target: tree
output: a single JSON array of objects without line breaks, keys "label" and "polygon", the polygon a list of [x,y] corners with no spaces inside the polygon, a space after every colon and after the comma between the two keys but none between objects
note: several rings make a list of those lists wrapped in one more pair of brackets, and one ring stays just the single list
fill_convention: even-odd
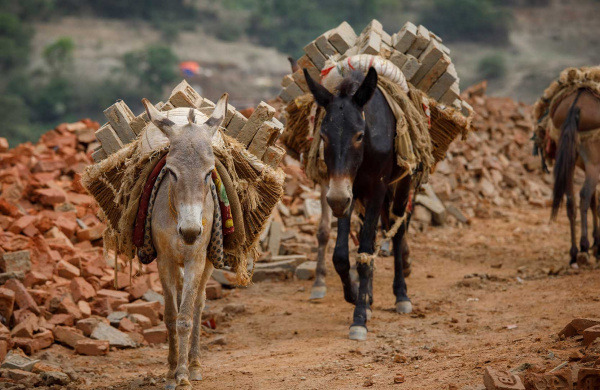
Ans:
[{"label": "tree", "polygon": [[168,46],[158,45],[150,45],[145,50],[127,53],[123,58],[125,72],[131,76],[135,77],[136,84],[143,90],[147,88],[151,94],[150,97],[160,97],[162,91],[164,86],[176,80],[177,77],[176,68],[178,61],[177,57]]}]

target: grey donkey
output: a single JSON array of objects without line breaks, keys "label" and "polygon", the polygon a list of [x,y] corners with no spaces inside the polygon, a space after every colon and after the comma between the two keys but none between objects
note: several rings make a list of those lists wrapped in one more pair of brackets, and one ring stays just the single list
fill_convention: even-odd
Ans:
[{"label": "grey donkey", "polygon": [[211,174],[215,166],[215,159],[212,148],[212,137],[224,120],[228,97],[225,93],[217,103],[211,117],[204,123],[195,123],[195,109],[190,109],[187,125],[179,125],[169,119],[155,108],[147,99],[143,100],[148,116],[154,125],[169,139],[170,147],[165,166],[168,171],[157,192],[151,224],[152,239],[157,252],[157,263],[165,300],[165,310],[164,319],[168,332],[169,352],[166,390],[187,390],[192,388],[190,381],[201,380],[200,352],[201,316],[206,297],[205,287],[213,271],[213,265],[207,258],[207,247],[210,241],[213,222],[214,202],[210,194]]}]

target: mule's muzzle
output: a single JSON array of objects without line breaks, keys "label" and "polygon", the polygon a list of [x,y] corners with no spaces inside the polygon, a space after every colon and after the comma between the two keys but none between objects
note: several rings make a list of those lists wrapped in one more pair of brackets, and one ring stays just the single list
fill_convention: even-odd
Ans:
[{"label": "mule's muzzle", "polygon": [[338,218],[343,218],[349,215],[353,197],[352,190],[352,183],[350,179],[346,177],[338,177],[330,179],[329,188],[326,197],[328,203],[332,210],[333,215]]},{"label": "mule's muzzle", "polygon": [[193,245],[196,241],[198,237],[202,234],[202,227],[185,227],[187,228],[180,227],[179,230],[179,234],[183,241],[186,245]]}]

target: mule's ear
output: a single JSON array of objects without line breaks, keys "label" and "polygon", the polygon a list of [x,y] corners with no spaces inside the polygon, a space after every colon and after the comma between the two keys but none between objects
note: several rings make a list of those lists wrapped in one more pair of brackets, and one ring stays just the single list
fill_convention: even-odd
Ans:
[{"label": "mule's ear", "polygon": [[160,112],[156,108],[150,101],[145,98],[141,100],[145,107],[148,117],[152,123],[168,137],[172,136],[174,132],[173,127],[175,123],[169,119]]},{"label": "mule's ear", "polygon": [[188,113],[188,120],[189,124],[195,124],[195,110],[192,108],[191,107]]},{"label": "mule's ear", "polygon": [[314,80],[309,74],[306,68],[302,69],[308,86],[318,105],[325,107],[329,105],[333,99],[333,94],[329,92],[326,88]]},{"label": "mule's ear", "polygon": [[228,94],[224,93],[221,97],[217,103],[211,116],[205,123],[209,128],[211,136],[215,133],[217,129],[221,126],[225,118],[227,110],[228,100]]},{"label": "mule's ear", "polygon": [[372,97],[374,93],[377,86],[378,76],[376,70],[371,66],[365,78],[360,86],[357,90],[352,99],[360,108],[367,104]]}]

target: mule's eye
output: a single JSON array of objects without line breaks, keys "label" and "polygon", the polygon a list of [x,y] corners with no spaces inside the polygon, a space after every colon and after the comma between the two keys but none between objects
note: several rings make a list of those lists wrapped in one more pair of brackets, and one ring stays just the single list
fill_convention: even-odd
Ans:
[{"label": "mule's eye", "polygon": [[178,178],[176,174],[170,169],[168,171],[172,179],[176,182]]},{"label": "mule's eye", "polygon": [[364,137],[364,133],[359,133],[356,137],[356,142],[358,143],[362,142]]}]

